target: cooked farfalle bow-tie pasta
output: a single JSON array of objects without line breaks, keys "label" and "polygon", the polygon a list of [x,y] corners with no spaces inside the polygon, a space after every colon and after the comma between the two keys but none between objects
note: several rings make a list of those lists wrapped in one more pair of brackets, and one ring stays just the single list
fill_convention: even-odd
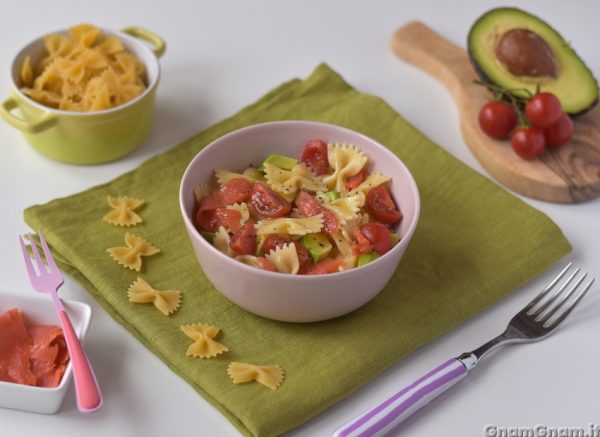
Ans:
[{"label": "cooked farfalle bow-tie pasta", "polygon": [[120,39],[112,35],[104,35],[100,28],[87,24],[70,27],[68,33],[52,34],[44,36],[44,54],[38,59],[32,59],[29,55],[25,57],[21,67],[20,75],[21,91],[34,100],[44,105],[62,110],[83,112],[104,110],[127,103],[143,93],[147,87],[145,65],[128,52]]},{"label": "cooked farfalle bow-tie pasta", "polygon": [[245,169],[216,169],[214,179],[199,186],[194,190],[196,205],[194,219],[197,230],[223,254],[252,267],[285,274],[320,274],[333,273],[359,267],[372,261],[389,251],[400,240],[395,231],[402,219],[402,214],[389,190],[390,177],[370,168],[368,157],[357,147],[349,144],[328,143],[316,138],[299,147],[299,157],[271,154],[264,161]]}]

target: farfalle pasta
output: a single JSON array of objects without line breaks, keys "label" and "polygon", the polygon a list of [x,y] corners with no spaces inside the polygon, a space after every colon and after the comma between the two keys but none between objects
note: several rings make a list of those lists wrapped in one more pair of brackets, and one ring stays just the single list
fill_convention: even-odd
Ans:
[{"label": "farfalle pasta", "polygon": [[136,225],[143,222],[142,218],[134,211],[139,208],[144,204],[144,200],[124,196],[122,197],[117,197],[107,196],[107,204],[113,209],[103,217],[103,220],[110,224],[117,226],[123,226],[127,227]]},{"label": "farfalle pasta", "polygon": [[311,217],[289,218],[287,217],[263,220],[258,221],[255,226],[256,231],[258,235],[262,235],[279,234],[300,236],[312,233],[319,233],[323,226],[323,218],[321,214]]},{"label": "farfalle pasta", "polygon": [[329,188],[338,192],[343,192],[347,191],[345,183],[348,178],[360,172],[367,162],[368,158],[354,145],[342,144],[330,144],[327,150],[329,163],[333,169],[333,172],[323,178]]},{"label": "farfalle pasta", "polygon": [[152,245],[144,239],[126,232],[125,239],[126,246],[122,247],[115,247],[107,249],[107,251],[112,258],[120,264],[125,267],[139,272],[142,267],[142,257],[146,257],[154,255],[160,252],[160,250]]},{"label": "farfalle pasta", "polygon": [[20,78],[22,92],[43,105],[63,110],[82,112],[106,110],[127,103],[143,93],[147,87],[145,67],[137,58],[128,52],[119,38],[111,35],[104,35],[100,28],[87,24],[81,24],[70,28],[67,34],[52,34],[44,37],[45,55],[34,62],[30,56],[26,57],[21,65]]},{"label": "farfalle pasta", "polygon": [[362,266],[389,251],[399,241],[394,229],[402,219],[402,214],[389,189],[390,177],[371,169],[366,155],[355,145],[334,143],[328,144],[320,140],[310,140],[300,151],[298,158],[274,154],[270,155],[261,163],[254,163],[245,169],[216,169],[214,179],[198,186],[194,191],[196,206],[194,217],[196,227],[220,252],[247,265],[269,271],[293,275],[333,273]]},{"label": "farfalle pasta", "polygon": [[241,362],[231,362],[228,367],[227,373],[235,384],[248,383],[246,382],[256,381],[274,390],[278,388],[283,381],[283,371],[279,365],[257,365]]},{"label": "farfalle pasta", "polygon": [[277,272],[292,274],[297,274],[299,270],[300,266],[298,255],[294,243],[288,243],[271,250],[266,256],[273,264]]},{"label": "farfalle pasta", "polygon": [[224,345],[213,339],[220,333],[220,328],[206,324],[200,323],[197,324],[183,325],[179,327],[184,333],[187,336],[195,342],[189,346],[185,355],[190,356],[204,358],[209,358],[214,357],[230,350]]},{"label": "farfalle pasta", "polygon": [[177,290],[159,290],[155,289],[147,282],[140,277],[129,286],[128,293],[129,301],[133,303],[151,303],[165,315],[169,315],[178,310],[181,304],[181,292]]},{"label": "farfalle pasta", "polygon": [[319,178],[303,163],[298,163],[290,170],[285,170],[266,162],[263,166],[266,180],[270,187],[278,193],[282,195],[286,195],[294,193],[302,189],[313,191],[326,191],[327,187],[323,181]]}]

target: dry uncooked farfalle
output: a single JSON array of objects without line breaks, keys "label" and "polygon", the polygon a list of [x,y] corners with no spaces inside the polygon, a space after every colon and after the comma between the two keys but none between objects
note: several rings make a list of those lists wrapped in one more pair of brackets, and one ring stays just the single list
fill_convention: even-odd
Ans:
[{"label": "dry uncooked farfalle", "polygon": [[155,307],[159,309],[164,315],[169,315],[179,309],[181,302],[181,292],[177,290],[156,290],[147,282],[141,278],[137,278],[137,280],[131,284],[128,290],[129,301],[133,303],[153,303]]},{"label": "dry uncooked farfalle", "polygon": [[277,389],[281,384],[283,380],[283,371],[279,365],[254,365],[249,363],[237,362],[231,362],[228,368],[228,373],[235,384],[245,383],[247,382],[256,381],[272,389]]},{"label": "dry uncooked farfalle", "polygon": [[112,210],[103,217],[103,220],[110,224],[117,226],[125,226],[127,227],[136,225],[143,222],[142,218],[137,213],[133,211],[144,204],[144,200],[127,197],[115,197],[107,196],[107,202],[112,209]]},{"label": "dry uncooked farfalle", "polygon": [[115,247],[107,249],[107,251],[113,259],[123,266],[132,270],[140,271],[142,266],[142,256],[153,256],[161,251],[142,238],[132,234],[126,233],[125,237],[126,247]]},{"label": "dry uncooked farfalle", "polygon": [[190,338],[195,342],[189,346],[186,352],[186,356],[193,356],[203,358],[207,358],[214,357],[229,350],[227,347],[213,339],[220,332],[220,328],[206,324],[199,323],[197,324],[193,324],[180,326],[180,329]]}]

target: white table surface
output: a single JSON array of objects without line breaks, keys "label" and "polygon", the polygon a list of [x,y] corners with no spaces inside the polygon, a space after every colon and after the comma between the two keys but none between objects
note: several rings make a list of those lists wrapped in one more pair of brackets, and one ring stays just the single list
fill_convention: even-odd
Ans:
[{"label": "white table surface", "polygon": [[[483,1],[295,1],[137,1],[109,0],[90,2],[32,0],[28,2],[1,2],[0,27],[4,36],[0,51],[0,91],[9,95],[9,68],[12,58],[23,45],[48,31],[85,21],[116,29],[137,23],[163,35],[169,46],[161,62],[163,75],[158,94],[156,119],[150,139],[137,152],[113,164],[85,167],[65,165],[45,159],[28,146],[17,130],[0,121],[0,242],[0,290],[31,291],[15,236],[28,230],[21,216],[25,207],[74,193],[113,178],[237,111],[285,80],[306,76],[322,61],[327,62],[359,90],[381,96],[404,117],[441,146],[476,171],[484,172],[465,146],[459,132],[457,111],[446,89],[429,76],[395,58],[387,48],[393,31],[408,20],[419,19],[463,47],[470,24],[484,11],[501,2]],[[539,344],[507,348],[482,363],[465,381],[404,424],[399,432],[411,436],[479,436],[487,424],[502,426],[589,426],[590,422],[600,423],[600,382],[598,336],[600,332],[600,291],[598,285],[559,332]],[[103,409],[94,415],[80,415],[71,390],[57,415],[46,416],[0,409],[0,435],[62,437],[66,434],[93,436],[239,436],[231,424],[115,321],[76,283],[68,278],[61,295],[86,302],[93,307],[93,319],[86,346],[106,397]],[[394,365],[357,392],[290,433],[295,436],[324,436],[452,356],[480,345],[503,329],[506,323],[558,269],[558,265],[527,286]],[[578,51],[596,74],[600,74],[600,52],[598,48],[600,3],[594,0],[570,2],[531,0],[524,7],[552,23]],[[560,226],[575,248],[569,258],[600,279],[600,198],[580,205],[559,205],[522,198],[547,214]]]}]

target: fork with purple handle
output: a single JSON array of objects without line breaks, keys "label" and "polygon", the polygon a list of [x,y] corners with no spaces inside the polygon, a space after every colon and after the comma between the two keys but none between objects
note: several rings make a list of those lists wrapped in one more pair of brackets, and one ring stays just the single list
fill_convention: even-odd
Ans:
[{"label": "fork with purple handle", "polygon": [[[518,313],[512,319],[503,333],[475,350],[463,354],[446,362],[378,405],[335,431],[334,437],[372,437],[385,435],[412,414],[467,376],[468,372],[476,366],[482,358],[501,345],[512,343],[524,343],[538,341],[545,338],[552,333],[582,299],[594,282],[593,277],[583,286],[587,274],[579,274],[581,269],[577,268],[563,281],[559,282],[571,269],[572,264],[570,262],[549,285]],[[557,287],[553,294],[549,293]],[[578,290],[577,296],[572,298]]]},{"label": "fork with purple handle", "polygon": [[64,334],[65,340],[73,368],[77,403],[78,409],[85,413],[96,411],[102,406],[103,400],[94,372],[75,332],[69,317],[57,292],[64,281],[63,277],[54,260],[47,244],[40,231],[38,235],[47,263],[41,258],[33,236],[29,234],[30,247],[37,266],[37,273],[32,262],[23,238],[19,237],[20,243],[29,277],[32,285],[37,291],[49,294],[53,301]]}]

